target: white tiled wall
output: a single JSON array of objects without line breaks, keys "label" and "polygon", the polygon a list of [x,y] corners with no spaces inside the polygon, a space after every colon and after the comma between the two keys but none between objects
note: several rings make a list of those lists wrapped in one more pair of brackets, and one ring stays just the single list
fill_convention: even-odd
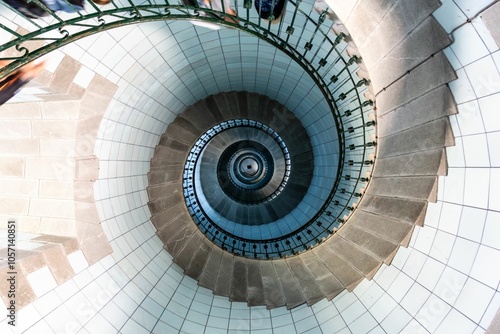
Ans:
[{"label": "white tiled wall", "polygon": [[[292,98],[293,92],[285,82],[295,82],[301,75],[300,69],[275,50],[260,43],[258,59],[253,48],[241,49],[235,41],[248,42],[251,38],[230,30],[211,31],[192,27],[188,22],[156,23],[125,27],[97,35],[67,46],[62,50],[86,64],[75,79],[84,87],[94,72],[105,76],[120,86],[101,126],[95,151],[100,158],[100,178],[95,185],[95,195],[105,231],[115,253],[89,267],[76,254],[70,261],[79,273],[61,286],[40,290],[42,297],[19,313],[21,325],[16,331],[72,333],[148,333],[250,333],[483,333],[500,306],[500,272],[499,181],[497,145],[500,133],[498,106],[500,99],[500,52],[476,14],[492,0],[443,0],[443,6],[434,14],[456,41],[446,52],[460,79],[450,84],[461,113],[451,118],[457,145],[448,149],[449,175],[440,179],[438,203],[430,204],[424,228],[416,228],[409,248],[401,248],[391,266],[383,266],[372,281],[363,281],[352,293],[344,292],[331,302],[324,300],[310,308],[303,306],[291,311],[282,308],[269,311],[261,307],[247,308],[244,304],[228,302],[227,298],[217,297],[183,274],[162,247],[149,220],[146,191],[149,162],[156,143],[168,124],[183,108],[208,94],[242,88],[268,94],[294,109],[301,102]],[[189,69],[189,61],[204,59],[203,51],[213,59],[192,77],[175,75]],[[243,57],[247,66],[221,56],[219,45],[227,51],[233,47],[236,58]],[[286,74],[268,65],[272,61],[285,63],[289,68]],[[243,74],[256,64],[259,70],[254,78]],[[314,112],[300,115],[306,124],[312,124]],[[200,44],[187,37],[193,29],[197,30]],[[0,325],[0,332],[9,333],[13,330],[3,321]],[[311,100],[322,100],[318,92],[311,90]],[[301,84],[311,87],[307,78],[301,78]],[[464,24],[467,18],[473,19],[471,24]],[[326,106],[311,104],[320,109]]]}]

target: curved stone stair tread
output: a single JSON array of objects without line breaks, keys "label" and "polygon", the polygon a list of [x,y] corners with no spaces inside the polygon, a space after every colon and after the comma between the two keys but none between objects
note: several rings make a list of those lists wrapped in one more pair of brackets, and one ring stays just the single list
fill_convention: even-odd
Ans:
[{"label": "curved stone stair tread", "polygon": [[[374,92],[377,93],[384,87],[386,87],[403,76],[414,68],[431,55],[441,51],[451,43],[450,37],[440,24],[436,20],[433,16],[429,16],[416,27],[413,31],[409,32],[399,44],[388,53],[375,65],[370,70],[370,77],[372,80]],[[407,56],[409,47],[412,48],[412,57]]]},{"label": "curved stone stair tread", "polygon": [[177,203],[165,210],[160,212],[156,212],[152,214],[151,221],[156,228],[159,233],[163,227],[171,222],[175,219],[189,219],[186,217],[190,217],[186,207],[183,200],[182,202]]},{"label": "curved stone stair tread", "polygon": [[202,241],[205,237],[197,228],[192,235],[183,239],[182,240],[183,245],[178,251],[173,258],[173,262],[177,264],[180,268],[184,269],[188,267],[191,261],[199,247]]},{"label": "curved stone stair tread", "polygon": [[287,263],[283,258],[278,260],[273,260],[271,261],[274,267],[284,295],[286,303],[286,308],[291,309],[300,305],[304,304],[306,300],[301,290],[299,285],[295,279]]},{"label": "curved stone stair tread", "polygon": [[158,185],[165,184],[178,183],[182,182],[183,167],[179,165],[179,166],[161,169],[159,168],[152,170],[148,173],[148,181],[150,185]]},{"label": "curved stone stair tread", "polygon": [[387,113],[377,116],[377,131],[380,138],[396,134],[398,133],[435,120],[441,118],[457,113],[457,108],[452,94],[448,86],[442,85],[419,97]]},{"label": "curved stone stair tread", "polygon": [[215,294],[228,297],[231,292],[231,288],[234,266],[233,262],[234,256],[227,252],[223,252],[219,270],[214,290],[213,290]]},{"label": "curved stone stair tread", "polygon": [[381,115],[385,114],[412,101],[449,82],[457,79],[456,74],[443,52],[439,52],[431,58],[421,64],[407,75],[388,87],[377,95],[377,112]]},{"label": "curved stone stair tread", "polygon": [[361,229],[351,224],[347,224],[337,232],[343,238],[349,242],[356,245],[365,252],[377,259],[377,260],[386,264],[390,264],[397,251],[399,248],[399,244],[380,238],[380,237]]},{"label": "curved stone stair tread", "polygon": [[167,196],[157,198],[157,199],[148,202],[148,206],[151,212],[156,214],[157,213],[164,211],[179,203],[182,203],[184,199],[183,193],[179,191],[168,194]]},{"label": "curved stone stair tread", "polygon": [[167,147],[173,150],[183,152],[189,152],[191,148],[191,146],[190,146],[184,142],[178,140],[174,137],[171,136],[167,134],[167,135],[162,136],[160,139],[159,146]]},{"label": "curved stone stair tread", "polygon": [[425,200],[431,202],[436,202],[437,198],[437,188],[438,180],[437,176],[419,176],[415,177],[389,177],[385,178],[374,177],[370,182],[370,184],[366,191],[366,194],[391,197],[395,197],[416,200]]},{"label": "curved stone stair tread", "polygon": [[359,247],[345,239],[337,233],[324,244],[340,257],[344,258],[352,267],[363,274],[365,278],[370,279],[374,276],[381,264],[381,261]]},{"label": "curved stone stair tread", "polygon": [[373,214],[407,222],[411,224],[422,226],[424,220],[428,202],[423,200],[414,200],[401,198],[377,196],[368,194],[365,194],[357,209]]},{"label": "curved stone stair tread", "polygon": [[234,265],[232,279],[230,296],[229,297],[230,301],[237,302],[247,302],[247,267],[245,259],[241,257],[235,256],[234,259]]},{"label": "curved stone stair tread", "polygon": [[344,286],[342,284],[332,273],[324,264],[320,259],[315,256],[313,252],[305,252],[299,255],[300,258],[311,274],[326,298],[330,301],[332,299],[344,290]]},{"label": "curved stone stair tread", "polygon": [[406,176],[426,176],[445,175],[447,171],[446,149],[441,148],[431,150],[417,152],[385,158],[378,158],[376,162],[377,168],[377,177]]},{"label": "curved stone stair tread", "polygon": [[202,235],[202,240],[196,252],[193,256],[189,265],[185,271],[186,274],[196,280],[199,280],[202,274],[205,267],[207,261],[211,253],[211,251],[214,245]]},{"label": "curved stone stair tread", "polygon": [[266,305],[266,301],[265,296],[263,283],[261,270],[259,262],[251,259],[246,259],[247,271],[247,305],[251,307],[252,306],[257,306]]},{"label": "curved stone stair tread", "polygon": [[347,291],[351,291],[364,279],[364,275],[353,267],[349,262],[339,256],[323,244],[312,250],[313,252],[332,273],[342,284]]},{"label": "curved stone stair tread", "polygon": [[441,118],[399,133],[381,138],[379,138],[378,143],[379,146],[377,154],[378,158],[383,158],[401,155],[415,152],[431,150],[455,145],[454,144],[454,138],[449,119],[447,118]]},{"label": "curved stone stair tread", "polygon": [[191,224],[190,225],[191,219],[190,215],[184,213],[172,219],[162,226],[157,232],[158,237],[164,242],[164,247],[174,258],[177,253],[184,245],[187,239],[189,239],[194,233],[196,227]]},{"label": "curved stone stair tread", "polygon": [[309,270],[302,261],[300,256],[294,256],[285,260],[288,265],[300,288],[308,306],[310,306],[325,298],[325,294],[320,288],[318,284],[315,280],[313,275],[309,271]]},{"label": "curved stone stair tread", "polygon": [[412,233],[415,225],[411,223],[382,216],[358,210],[350,218],[349,224],[361,229],[369,232],[385,240],[404,246],[408,235]]},{"label": "curved stone stair tread", "polygon": [[148,195],[149,198],[160,198],[166,194],[172,194],[178,192],[182,192],[182,182],[178,181],[180,182],[173,182],[157,184],[151,184],[146,188]]},{"label": "curved stone stair tread", "polygon": [[[175,123],[173,121],[168,127],[166,132],[164,133],[167,134],[161,137],[165,137],[168,136],[168,137],[176,140],[182,142],[190,147],[192,147],[196,141],[198,139],[199,135],[195,133],[193,133],[181,127]],[[162,143],[161,140],[160,143]]]},{"label": "curved stone stair tread", "polygon": [[285,306],[286,300],[280,282],[279,282],[277,273],[272,262],[273,261],[258,261],[260,266],[263,285],[264,294],[264,298],[268,309],[271,309],[279,307]]},{"label": "curved stone stair tread", "polygon": [[203,287],[207,288],[213,291],[215,288],[218,275],[221,264],[223,250],[218,247],[214,245],[211,249],[210,253],[204,267],[199,279],[198,284]]},{"label": "curved stone stair tread", "polygon": [[[382,59],[408,36],[408,34],[416,28],[440,6],[439,0],[423,0],[418,3],[407,3],[404,1],[396,1],[392,0],[387,2],[386,7],[382,7],[377,4],[370,4],[370,1],[365,1],[362,6],[356,6],[347,20],[351,32],[355,37],[359,44],[361,53],[367,58],[366,63],[369,69],[370,69]],[[358,30],[351,31],[351,28],[358,25],[367,25],[367,30],[360,35]],[[368,15],[363,15],[363,11],[367,11]],[[372,18],[372,12],[376,13]],[[390,32],[389,37],[386,32]],[[404,18],[400,15],[403,14]]]},{"label": "curved stone stair tread", "polygon": [[163,146],[158,146],[155,150],[155,159],[158,160],[165,160],[169,161],[170,164],[174,165],[184,165],[186,161],[189,151],[181,151],[173,150],[167,147]]}]

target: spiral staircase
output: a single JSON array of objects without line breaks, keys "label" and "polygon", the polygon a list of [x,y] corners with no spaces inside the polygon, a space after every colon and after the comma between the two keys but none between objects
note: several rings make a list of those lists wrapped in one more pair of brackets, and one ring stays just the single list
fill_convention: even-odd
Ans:
[{"label": "spiral staircase", "polygon": [[[208,9],[154,1],[140,3],[112,1],[109,6],[99,7],[91,3],[87,12],[63,17],[53,13],[49,19],[38,21],[17,14],[30,31],[1,23],[0,28],[11,39],[0,47],[0,58],[13,61],[0,70],[0,77],[4,77],[28,62],[79,39],[111,28],[144,22],[184,20],[209,22],[235,29],[265,42],[293,60],[315,86],[322,100],[312,121],[306,118],[315,112],[315,106],[301,110],[269,96],[263,88],[218,91],[208,90],[205,96],[178,110],[177,116],[167,124],[151,159],[147,189],[150,219],[163,246],[184,273],[215,294],[249,306],[284,307],[291,309],[303,304],[311,306],[324,299],[331,300],[345,290],[351,291],[365,279],[371,280],[383,264],[390,265],[400,246],[407,247],[415,227],[423,225],[428,203],[437,201],[438,176],[447,174],[446,148],[455,144],[448,116],[456,113],[455,102],[447,84],[457,78],[442,50],[452,43],[447,34],[431,14],[441,4],[437,1],[392,1],[393,9],[371,8],[367,0],[349,16],[351,21],[365,22],[367,15],[384,16],[383,24],[396,24],[400,13],[407,13],[404,27],[387,36],[376,30],[377,37],[370,43],[370,25],[361,26],[351,33],[336,15],[343,16],[344,1],[334,13],[324,2],[288,1],[285,19],[273,25],[254,14],[251,1],[234,2],[239,20],[223,20],[228,14]],[[54,86],[56,82],[41,78],[33,84],[53,93],[41,97],[49,100],[76,101],[89,96],[73,88]],[[84,253],[91,253],[90,240],[77,236]],[[350,34],[364,46],[359,50]],[[415,57],[405,57],[410,47]],[[108,95],[101,106],[104,111],[109,99]],[[101,258],[94,254],[92,263]]]}]

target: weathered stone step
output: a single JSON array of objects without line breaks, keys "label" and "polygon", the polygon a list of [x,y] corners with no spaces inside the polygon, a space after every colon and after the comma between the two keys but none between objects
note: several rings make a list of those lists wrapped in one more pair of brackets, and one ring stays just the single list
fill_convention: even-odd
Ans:
[{"label": "weathered stone step", "polygon": [[349,262],[344,259],[340,257],[329,248],[325,243],[313,249],[313,252],[332,273],[342,284],[347,291],[352,291],[357,285],[364,277],[362,273],[355,269]]},{"label": "weathered stone step", "polygon": [[437,176],[422,176],[420,177],[394,177],[382,178],[376,177],[372,179],[366,193],[372,195],[384,196],[402,198],[414,200],[426,200],[431,202],[435,202],[437,198],[437,183],[438,181]]},{"label": "weathered stone step", "polygon": [[342,284],[322,262],[317,258],[313,252],[306,252],[299,255],[302,261],[308,269],[310,273],[314,276],[314,279],[328,300],[332,299],[344,290],[344,286]]},{"label": "weathered stone step", "polygon": [[231,287],[230,300],[237,302],[247,302],[247,267],[245,259],[241,257],[236,256],[234,259],[234,264],[232,280]]},{"label": "weathered stone step", "polygon": [[259,261],[260,265],[265,299],[268,310],[269,309],[285,306],[286,302],[282,287],[279,281],[277,273],[272,262],[273,261]]},{"label": "weathered stone step", "polygon": [[218,246],[213,246],[204,267],[198,283],[201,286],[214,291],[216,284],[221,262],[223,252]]},{"label": "weathered stone step", "polygon": [[195,230],[191,237],[185,239],[185,241],[183,240],[184,245],[176,254],[173,259],[174,263],[176,263],[181,268],[188,268],[197,251],[202,243],[202,241],[205,237],[199,230]]},{"label": "weathered stone step", "polygon": [[408,223],[422,226],[424,220],[427,207],[427,201],[419,200],[415,200],[400,198],[376,196],[365,194],[358,208],[360,210],[380,216],[383,216],[397,220],[403,221]]},{"label": "weathered stone step", "polygon": [[278,260],[273,260],[272,263],[274,267],[281,286],[286,301],[286,305],[287,309],[291,309],[305,303],[306,299],[303,294],[301,290],[299,285],[295,279],[286,261],[282,259]]},{"label": "weathered stone step", "polygon": [[231,286],[232,281],[234,266],[233,261],[234,257],[231,253],[223,252],[219,270],[216,283],[214,290],[213,290],[215,294],[228,297],[230,296],[232,285]]},{"label": "weathered stone step", "polygon": [[262,277],[261,268],[259,262],[251,259],[246,259],[247,271],[247,305],[251,307],[252,306],[257,306],[266,305],[266,301],[264,291],[263,281]]},{"label": "weathered stone step", "polygon": [[299,256],[296,256],[286,259],[288,265],[300,288],[308,306],[310,306],[316,303],[325,297],[324,293],[323,293],[315,280],[314,276],[311,274]]},{"label": "weathered stone step", "polygon": [[447,150],[440,148],[432,150],[412,153],[385,158],[379,158],[377,161],[377,177],[403,176],[426,176],[445,175],[447,170],[446,151]]}]

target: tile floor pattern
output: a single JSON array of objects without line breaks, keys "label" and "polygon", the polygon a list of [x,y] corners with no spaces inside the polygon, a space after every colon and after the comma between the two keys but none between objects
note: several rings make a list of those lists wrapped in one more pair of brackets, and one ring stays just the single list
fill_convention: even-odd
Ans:
[{"label": "tile floor pattern", "polygon": [[[291,311],[281,308],[269,311],[262,307],[248,308],[245,304],[229,302],[226,298],[216,297],[183,274],[163,249],[150,222],[145,189],[150,158],[159,136],[178,111],[201,96],[212,93],[205,89],[212,76],[198,77],[199,84],[188,83],[177,88],[174,73],[182,68],[174,68],[162,78],[143,78],[144,69],[160,72],[161,65],[152,54],[178,52],[178,64],[186,56],[175,43],[164,36],[165,23],[154,23],[120,29],[85,39],[54,52],[54,59],[62,59],[61,54],[67,54],[84,63],[74,82],[85,88],[96,72],[119,85],[120,101],[108,109],[94,153],[101,159],[101,174],[94,191],[105,231],[114,250],[113,254],[90,266],[77,253],[71,263],[78,275],[55,289],[49,272],[43,268],[31,274],[32,279],[46,283],[36,289],[38,300],[19,312],[16,332],[39,333],[108,333],[112,332],[131,333],[250,333],[484,333],[500,306],[500,266],[491,265],[500,263],[500,158],[497,147],[500,137],[500,51],[478,14],[492,0],[442,0],[443,6],[433,14],[456,41],[445,51],[459,78],[450,85],[459,108],[459,114],[451,117],[457,145],[448,149],[449,175],[440,178],[438,202],[429,205],[424,228],[416,228],[409,247],[400,249],[391,266],[384,266],[371,281],[364,281],[351,293],[345,292],[330,302],[323,300],[312,307],[302,306]],[[285,81],[302,75],[290,62],[270,52],[269,61],[282,61],[286,72],[273,67]],[[228,82],[229,87],[213,87],[213,92],[234,87],[246,87],[245,68],[241,67],[239,76],[227,77],[216,82]],[[225,44],[225,34],[234,34],[223,29],[217,32],[199,31],[200,40],[213,38]],[[138,111],[133,107],[148,100],[148,114]],[[152,102],[147,95],[160,89],[166,92]],[[8,334],[12,331],[4,319],[0,324],[0,332]],[[274,94],[294,94],[286,87]],[[186,23],[177,26],[186,29],[194,29]],[[171,76],[172,82],[162,80]],[[239,36],[244,46],[245,37]]]}]

